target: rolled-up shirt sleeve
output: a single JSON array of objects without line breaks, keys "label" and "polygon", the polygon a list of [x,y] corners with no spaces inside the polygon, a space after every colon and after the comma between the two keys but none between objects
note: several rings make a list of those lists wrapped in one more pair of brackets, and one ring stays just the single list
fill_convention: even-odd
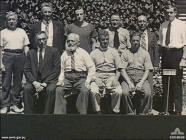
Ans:
[{"label": "rolled-up shirt sleeve", "polygon": [[144,64],[145,70],[153,70],[153,66],[151,61],[150,54],[147,52],[145,55],[145,60]]},{"label": "rolled-up shirt sleeve", "polygon": [[95,65],[93,62],[92,58],[90,56],[86,51],[83,56],[84,56],[84,61],[88,71],[87,80],[90,81],[94,81],[95,79],[95,74],[96,70]]},{"label": "rolled-up shirt sleeve", "polygon": [[63,81],[64,79],[64,74],[65,70],[64,72],[65,62],[64,64],[65,60],[64,52],[61,57],[61,69],[60,74],[58,80],[59,81]]}]

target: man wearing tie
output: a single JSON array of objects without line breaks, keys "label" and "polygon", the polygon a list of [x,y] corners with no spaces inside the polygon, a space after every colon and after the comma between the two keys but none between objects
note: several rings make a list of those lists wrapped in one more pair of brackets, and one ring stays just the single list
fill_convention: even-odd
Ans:
[{"label": "man wearing tie", "polygon": [[131,47],[130,41],[130,37],[129,32],[128,30],[121,27],[120,28],[121,24],[121,19],[119,14],[118,13],[114,13],[111,17],[110,24],[111,22],[111,27],[105,30],[108,31],[109,35],[109,46],[115,48],[119,51],[120,54],[126,47],[129,48]]},{"label": "man wearing tie", "polygon": [[36,33],[42,31],[46,32],[46,33],[48,37],[47,42],[47,46],[52,47],[54,47],[58,49],[61,55],[65,47],[64,29],[64,26],[60,23],[54,20],[52,20],[52,16],[53,8],[51,3],[45,2],[41,4],[42,21],[35,24],[31,27],[30,36],[30,41],[32,46],[31,47],[36,49],[37,48],[36,46],[35,37]]},{"label": "man wearing tie", "polygon": [[[43,114],[49,114],[53,113],[55,98],[55,91],[58,75],[59,77],[60,71],[60,57],[59,52],[56,48],[48,47],[47,46],[47,36],[45,32],[42,31],[36,34],[37,47],[37,50],[30,50],[27,56],[26,62],[24,67],[24,71],[27,83],[24,87],[24,113],[27,114],[38,113]],[[36,99],[38,104],[36,104],[35,105]]]},{"label": "man wearing tie", "polygon": [[90,56],[87,51],[79,47],[80,43],[80,37],[79,35],[74,33],[70,33],[67,37],[67,44],[66,49],[63,53],[61,57],[61,72],[57,82],[56,95],[55,105],[54,114],[66,114],[67,110],[66,111],[66,106],[67,102],[65,96],[68,96],[73,93],[74,94],[78,94],[76,105],[77,109],[80,114],[87,114],[88,98],[89,92],[88,90],[90,86],[91,81],[94,79],[95,75],[95,66]]},{"label": "man wearing tie", "polygon": [[[157,69],[159,65],[159,51],[156,37],[155,33],[150,31],[148,28],[148,23],[146,15],[142,15],[138,16],[138,32],[142,33],[141,34],[140,47],[141,47],[147,51],[149,52],[151,59],[154,69],[154,70],[158,70]],[[150,84],[152,93],[153,95],[153,71],[150,71],[149,74],[148,80]],[[151,105],[152,107],[152,103],[151,101]]]},{"label": "man wearing tie", "polygon": [[[161,48],[162,62],[162,69],[176,69],[176,74],[175,76],[171,76],[170,80],[169,99],[169,105],[168,110],[170,114],[172,114],[181,115],[182,109],[182,84],[183,70],[182,68],[186,66],[186,25],[180,20],[176,18],[177,11],[176,7],[172,6],[173,5],[169,5],[166,7],[166,11],[167,21],[161,24],[159,32],[159,36]],[[167,99],[168,81],[168,76],[163,75],[162,79],[163,85],[163,90],[164,112],[166,108]]]}]

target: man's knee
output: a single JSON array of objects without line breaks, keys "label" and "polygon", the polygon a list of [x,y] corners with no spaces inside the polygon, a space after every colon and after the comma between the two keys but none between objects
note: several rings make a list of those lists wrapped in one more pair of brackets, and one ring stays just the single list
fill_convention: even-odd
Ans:
[{"label": "man's knee", "polygon": [[65,93],[63,87],[57,87],[55,91],[56,95],[56,97],[63,96]]},{"label": "man's knee", "polygon": [[46,91],[48,94],[52,94],[55,93],[56,86],[54,85],[50,85],[46,87]]},{"label": "man's knee", "polygon": [[24,86],[24,92],[31,92],[33,90],[33,86],[31,84],[27,84],[25,85]]}]

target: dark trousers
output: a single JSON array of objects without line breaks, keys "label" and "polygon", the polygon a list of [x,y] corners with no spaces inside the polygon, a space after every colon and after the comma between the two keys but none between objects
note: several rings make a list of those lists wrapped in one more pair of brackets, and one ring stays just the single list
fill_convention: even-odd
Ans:
[{"label": "dark trousers", "polygon": [[24,87],[24,113],[27,114],[35,114],[33,113],[40,114],[53,114],[54,110],[55,96],[56,83],[52,83],[48,85],[47,86],[42,92],[38,93],[38,98],[35,93],[36,93],[34,86],[31,84],[27,83]]},{"label": "dark trousers", "polygon": [[[171,113],[175,107],[175,112],[180,113],[182,112],[182,86],[183,70],[178,68],[183,54],[183,49],[171,49],[169,50],[165,48],[163,48],[162,53],[162,69],[176,69],[176,76],[171,76],[170,79],[169,100],[169,104],[168,111]],[[166,109],[167,98],[168,82],[168,76],[162,76],[163,90],[163,102],[164,106],[163,107],[163,111],[167,110]]]},{"label": "dark trousers", "polygon": [[78,94],[78,96],[76,102],[76,107],[79,113],[82,114],[87,114],[88,100],[89,92],[87,88],[85,86],[86,75],[85,73],[81,73],[73,72],[71,73],[65,73],[64,85],[61,87],[57,87],[56,90],[56,98],[55,103],[54,114],[66,114],[67,110],[66,109],[67,101],[65,96],[68,96],[73,93],[74,94]]},{"label": "dark trousers", "polygon": [[[1,103],[1,107],[4,107],[12,105],[18,105],[20,104],[22,100],[21,100],[22,98],[20,93],[22,89],[22,81],[25,58],[25,55],[22,53],[16,53],[4,52],[2,60],[2,62],[5,67],[5,71],[3,77],[2,86]],[[12,84],[12,77],[13,79],[13,87]]]}]

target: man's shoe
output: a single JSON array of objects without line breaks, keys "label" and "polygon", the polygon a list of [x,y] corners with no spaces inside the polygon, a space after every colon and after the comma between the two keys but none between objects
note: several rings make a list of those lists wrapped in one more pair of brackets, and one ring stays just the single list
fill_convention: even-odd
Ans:
[{"label": "man's shoe", "polygon": [[19,113],[23,112],[23,108],[19,108],[18,106],[14,105],[12,107],[11,105],[11,110],[17,113]]},{"label": "man's shoe", "polygon": [[6,114],[9,110],[9,108],[7,107],[2,107],[4,108],[0,109],[0,114]]}]

